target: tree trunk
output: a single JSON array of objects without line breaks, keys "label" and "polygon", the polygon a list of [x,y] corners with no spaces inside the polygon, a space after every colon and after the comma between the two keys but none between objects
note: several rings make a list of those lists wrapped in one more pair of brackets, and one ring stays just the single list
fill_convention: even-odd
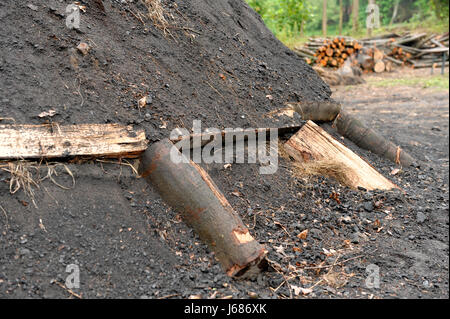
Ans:
[{"label": "tree trunk", "polygon": [[389,24],[391,27],[394,22],[396,18],[398,11],[400,0],[396,0],[394,5],[393,14]]},{"label": "tree trunk", "polygon": [[344,9],[343,6],[343,0],[339,0],[339,9],[340,7],[339,16],[339,35],[342,35],[343,19],[343,12],[344,14],[343,9]]},{"label": "tree trunk", "polygon": [[352,14],[353,24],[353,31],[356,32],[359,30],[359,23],[358,19],[359,15],[359,0],[353,0]]},{"label": "tree trunk", "polygon": [[323,37],[326,37],[327,35],[327,0],[323,0],[323,10],[322,23],[322,27]]},{"label": "tree trunk", "polygon": [[[215,252],[217,258],[230,277],[251,277],[260,272],[268,265],[265,259],[266,252],[263,246],[258,243],[251,235],[239,217],[206,172],[200,167],[182,155],[167,138],[157,143],[151,145],[143,155],[140,170],[141,177],[145,178],[158,192],[167,204],[182,215],[184,221],[192,227],[203,241]],[[175,157],[182,161],[177,163],[174,159]]]},{"label": "tree trunk", "polygon": [[[371,25],[369,25],[368,27],[367,25],[367,31],[369,39],[371,36],[372,38],[372,30],[373,30]],[[371,5],[375,4],[375,0],[369,0],[368,3],[370,5]],[[372,22],[374,18],[373,17],[374,12],[370,12],[369,14],[370,14],[372,18],[371,17],[372,21],[371,19]]]}]

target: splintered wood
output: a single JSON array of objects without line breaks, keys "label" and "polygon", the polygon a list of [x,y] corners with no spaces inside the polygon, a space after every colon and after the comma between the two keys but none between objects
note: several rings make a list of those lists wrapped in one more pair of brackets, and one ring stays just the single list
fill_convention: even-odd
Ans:
[{"label": "splintered wood", "polygon": [[101,157],[132,158],[138,157],[147,148],[147,144],[144,130],[135,131],[131,126],[123,126],[115,124],[87,124],[62,126],[55,124],[45,125],[0,125],[0,159],[5,160],[40,158],[64,158],[76,156]]},{"label": "splintered wood", "polygon": [[[286,152],[296,160],[305,163],[317,161],[327,161],[327,163],[334,162],[336,167],[340,169],[339,173],[344,175],[340,182],[344,182],[348,186],[354,188],[362,187],[368,190],[378,189],[385,190],[399,188],[379,173],[371,166],[357,155],[336,140],[330,135],[312,121],[308,121],[292,138],[284,144]],[[328,175],[325,171],[323,175]]]}]

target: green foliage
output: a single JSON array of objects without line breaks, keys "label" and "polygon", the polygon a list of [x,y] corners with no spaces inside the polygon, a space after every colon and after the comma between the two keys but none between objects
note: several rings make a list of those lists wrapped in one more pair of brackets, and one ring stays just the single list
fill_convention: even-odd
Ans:
[{"label": "green foliage", "polygon": [[[281,41],[290,43],[302,36],[299,32],[303,21],[304,25],[304,35],[322,35],[322,1],[314,0],[246,0],[262,17],[266,24]],[[381,29],[373,30],[373,34],[392,31],[399,31],[408,28],[418,27],[438,33],[443,32],[448,28],[449,11],[449,0],[375,0],[375,4],[379,5]],[[359,0],[359,10],[358,19],[360,28],[356,35],[352,30],[352,22],[351,9],[353,0],[343,0],[343,33],[357,37],[367,35],[366,22],[368,0]],[[339,0],[327,0],[327,14],[328,36],[338,35],[339,14],[340,14]],[[396,1],[399,3],[396,18],[392,26],[391,22]]]},{"label": "green foliage", "polygon": [[310,5],[304,0],[246,0],[253,9],[261,15],[267,26],[277,35],[288,36],[294,36],[300,32],[302,21],[307,21],[310,17]]},{"label": "green foliage", "polygon": [[448,22],[449,16],[449,1],[447,0],[431,0],[431,6],[433,9],[437,17],[443,20],[447,20]]}]

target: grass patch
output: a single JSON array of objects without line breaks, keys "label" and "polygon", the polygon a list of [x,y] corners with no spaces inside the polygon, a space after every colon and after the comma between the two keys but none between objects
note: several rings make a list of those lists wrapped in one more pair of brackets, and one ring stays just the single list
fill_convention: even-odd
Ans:
[{"label": "grass patch", "polygon": [[[405,78],[381,79],[368,78],[367,81],[370,84],[377,87],[383,87],[406,86],[416,86],[426,88],[444,89],[449,90],[449,78],[447,74],[442,75],[440,74],[438,75],[431,75],[427,77],[417,77]],[[440,70],[435,70],[438,72]]]}]

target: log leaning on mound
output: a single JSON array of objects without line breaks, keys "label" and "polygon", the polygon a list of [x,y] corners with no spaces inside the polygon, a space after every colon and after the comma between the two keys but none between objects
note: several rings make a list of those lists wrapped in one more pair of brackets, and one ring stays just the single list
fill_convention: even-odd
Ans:
[{"label": "log leaning on mound", "polygon": [[416,161],[411,156],[402,149],[386,139],[372,129],[368,128],[360,121],[352,115],[342,109],[340,104],[330,101],[322,102],[306,102],[288,103],[288,105],[301,115],[303,120],[333,122],[333,126],[339,134],[347,138],[360,147],[367,150],[384,157],[396,163],[405,166],[413,165]]},{"label": "log leaning on mound", "polygon": [[191,161],[176,163],[171,160],[171,152],[177,156],[183,156],[169,139],[165,139],[151,145],[143,155],[140,167],[140,174],[154,187],[168,205],[181,214],[185,222],[196,231],[199,236],[215,253],[217,258],[230,277],[245,278],[253,276],[262,271],[268,265],[265,258],[266,250],[250,235],[249,231],[210,177],[203,169]]},{"label": "log leaning on mound", "polygon": [[335,139],[324,130],[312,121],[308,121],[301,129],[284,144],[285,149],[287,153],[299,162],[307,163],[310,162],[317,162],[327,160],[327,165],[331,161],[339,168],[340,172],[338,181],[352,188],[356,189],[362,187],[368,190],[380,189],[381,190],[390,190],[398,187],[387,179],[373,168],[373,167],[360,157]]}]

